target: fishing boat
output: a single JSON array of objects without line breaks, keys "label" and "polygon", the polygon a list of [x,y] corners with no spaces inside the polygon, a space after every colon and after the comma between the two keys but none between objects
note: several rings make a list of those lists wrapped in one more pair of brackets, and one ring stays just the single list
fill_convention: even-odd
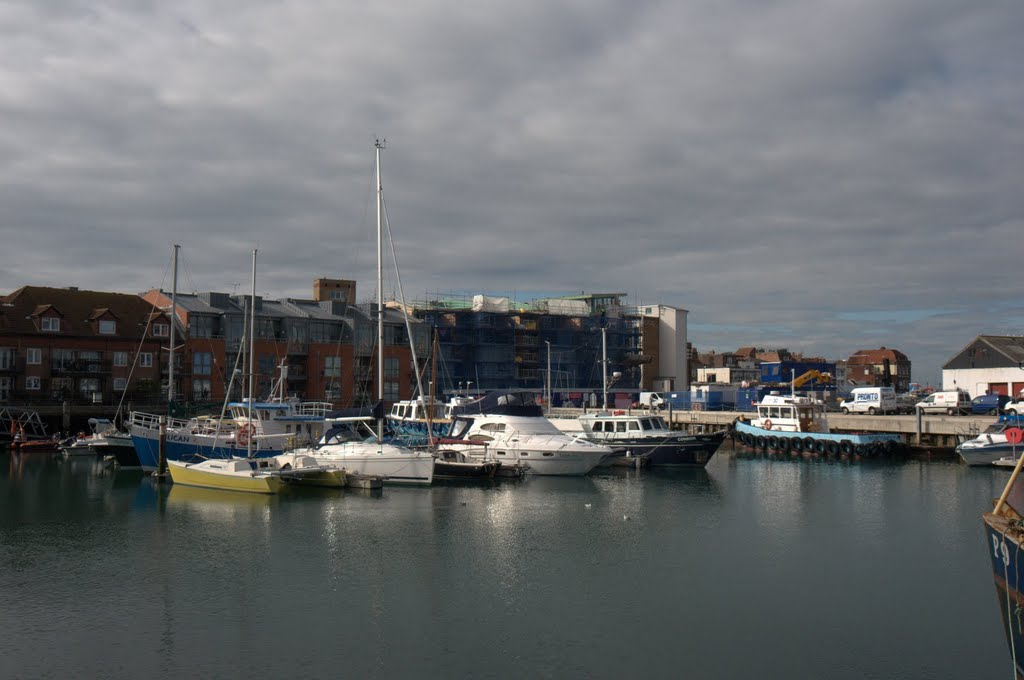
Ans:
[{"label": "fishing boat", "polygon": [[1021,482],[1020,474],[1024,461],[1024,456],[1020,456],[1000,496],[994,503],[992,511],[983,513],[982,517],[986,535],[985,547],[992,567],[992,575],[1000,608],[1000,614],[1010,653],[1010,659],[1017,680],[1024,680],[1024,630],[1020,622],[1020,612],[1024,604],[1024,553],[1021,548],[1024,537],[1024,492],[1024,486]]},{"label": "fishing boat", "polygon": [[1012,460],[1009,466],[1015,465],[1015,454],[1021,443],[1011,441],[1013,429],[1020,430],[1024,425],[1024,416],[1010,415],[1001,415],[982,432],[975,437],[962,442],[956,447],[956,451],[967,465],[974,466],[988,466],[1008,457]]},{"label": "fishing boat", "polygon": [[384,335],[383,260],[383,197],[380,159],[383,141],[379,140],[375,144],[377,228],[377,377],[377,403],[372,414],[336,415],[324,421],[331,426],[317,445],[298,452],[313,456],[320,464],[342,469],[349,473],[382,477],[387,484],[431,485],[434,472],[434,459],[429,451],[412,449],[385,440],[383,403],[384,399]]},{"label": "fishing boat", "polygon": [[570,436],[564,433],[545,417],[542,407],[535,402],[532,392],[501,391],[490,393],[455,410],[450,429],[445,438],[445,448],[463,451],[472,458],[482,459],[485,455],[502,462],[502,468],[522,465],[530,475],[586,475],[615,452],[610,447],[590,441],[582,436]]},{"label": "fishing boat", "polygon": [[671,430],[662,416],[645,413],[634,414],[622,411],[585,414],[577,418],[552,419],[555,425],[568,434],[581,435],[592,441],[612,447],[617,453],[602,463],[617,466],[645,466],[702,467],[707,465],[728,434],[728,429],[710,433],[693,434]]},{"label": "fishing boat", "polygon": [[734,423],[735,435],[743,445],[759,450],[778,453],[842,455],[851,456],[878,456],[895,454],[905,449],[900,435],[893,433],[830,433],[823,402],[808,397],[792,395],[783,395],[773,392],[754,405],[757,410],[756,417],[748,421],[741,418]]}]

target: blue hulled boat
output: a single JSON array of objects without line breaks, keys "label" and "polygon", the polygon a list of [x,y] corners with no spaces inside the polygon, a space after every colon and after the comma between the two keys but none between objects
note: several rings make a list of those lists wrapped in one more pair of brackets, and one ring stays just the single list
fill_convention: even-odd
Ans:
[{"label": "blue hulled boat", "polygon": [[739,419],[734,426],[737,439],[744,445],[757,450],[782,453],[869,456],[889,455],[901,452],[905,447],[900,436],[894,433],[830,433],[822,402],[807,397],[792,395],[786,396],[773,393],[764,397],[761,402],[755,404],[757,411],[756,417],[749,421]]},{"label": "blue hulled boat", "polygon": [[992,566],[992,575],[1000,608],[1001,619],[1007,639],[1012,666],[1018,680],[1024,680],[1024,627],[1019,613],[1024,604],[1021,588],[1024,577],[1024,555],[1020,546],[1024,538],[1024,517],[1019,513],[1024,512],[1024,488],[1019,481],[1019,475],[1024,458],[1020,458],[1001,496],[995,503],[993,511],[982,514],[986,535],[984,548],[987,552]]}]

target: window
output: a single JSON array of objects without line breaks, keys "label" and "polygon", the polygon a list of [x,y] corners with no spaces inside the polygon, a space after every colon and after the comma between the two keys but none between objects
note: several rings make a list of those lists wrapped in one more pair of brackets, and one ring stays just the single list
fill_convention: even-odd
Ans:
[{"label": "window", "polygon": [[127,379],[123,377],[113,378],[113,389],[117,392],[122,392],[126,389],[127,385]]},{"label": "window", "polygon": [[99,334],[112,335],[116,334],[116,321],[112,320],[100,320],[98,326],[98,330]]},{"label": "window", "polygon": [[341,373],[341,357],[337,356],[329,356],[324,358],[324,376],[329,377],[340,377]]},{"label": "window", "polygon": [[149,352],[144,352],[139,354],[139,366],[141,367],[148,368],[153,366],[153,354]]},{"label": "window", "polygon": [[194,375],[211,375],[212,371],[212,353],[208,352],[195,352],[193,355],[193,363],[192,370]]},{"label": "window", "polygon": [[14,365],[15,350],[12,348],[0,348],[0,370],[10,370]]},{"label": "window", "polygon": [[28,348],[26,352],[26,363],[30,365],[38,365],[42,363],[42,353],[40,348]]},{"label": "window", "polygon": [[51,365],[53,370],[58,371],[64,371],[73,369],[74,357],[72,350],[62,349],[56,349],[51,352]]},{"label": "window", "polygon": [[399,359],[394,357],[386,357],[384,363],[384,374],[385,378],[398,378],[399,374]]},{"label": "window", "polygon": [[193,379],[192,384],[193,399],[199,400],[200,399],[209,399],[211,392],[211,379]]},{"label": "window", "polygon": [[78,357],[80,370],[85,370],[96,373],[102,371],[102,354],[98,351],[80,351]]},{"label": "window", "polygon": [[153,324],[152,328],[152,332],[153,336],[158,337],[169,337],[169,324],[161,322]]},{"label": "window", "polygon": [[384,382],[384,399],[388,401],[395,401],[399,399],[399,384],[396,382]]},{"label": "window", "polygon": [[79,392],[82,396],[89,397],[100,391],[100,380],[97,378],[84,378],[79,381]]},{"label": "window", "polygon": [[25,389],[31,391],[37,391],[41,389],[41,378],[37,376],[27,376],[25,379]]},{"label": "window", "polygon": [[40,327],[42,331],[51,332],[60,332],[60,317],[43,317],[40,321]]},{"label": "window", "polygon": [[128,352],[119,351],[113,353],[113,365],[119,367],[124,367],[128,365]]}]

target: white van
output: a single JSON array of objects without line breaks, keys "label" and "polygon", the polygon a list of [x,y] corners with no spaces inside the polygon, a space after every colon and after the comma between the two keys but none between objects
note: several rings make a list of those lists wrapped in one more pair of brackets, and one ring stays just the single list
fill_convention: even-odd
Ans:
[{"label": "white van", "polygon": [[931,393],[927,398],[914,405],[925,413],[944,413],[950,415],[968,413],[971,408],[971,398],[968,393],[958,390],[944,390]]},{"label": "white van", "polygon": [[641,392],[639,397],[638,404],[639,408],[648,408],[654,410],[664,407],[664,400],[659,392]]},{"label": "white van", "polygon": [[840,403],[840,408],[843,414],[856,413],[881,414],[893,413],[897,412],[897,405],[894,388],[883,386],[879,387],[861,387],[853,389],[849,398]]}]

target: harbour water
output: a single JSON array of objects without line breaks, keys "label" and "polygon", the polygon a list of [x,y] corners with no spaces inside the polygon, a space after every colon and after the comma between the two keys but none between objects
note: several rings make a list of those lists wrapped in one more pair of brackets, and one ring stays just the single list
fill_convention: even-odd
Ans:
[{"label": "harbour water", "polygon": [[1012,678],[980,517],[1007,480],[1007,470],[968,468],[955,462],[844,463],[740,458],[725,446],[704,470],[669,472],[620,470],[579,478],[533,478],[490,486],[386,487],[382,493],[325,491],[267,497],[157,485],[137,472],[119,471],[96,461],[0,453],[0,678],[137,677],[637,678]]}]

